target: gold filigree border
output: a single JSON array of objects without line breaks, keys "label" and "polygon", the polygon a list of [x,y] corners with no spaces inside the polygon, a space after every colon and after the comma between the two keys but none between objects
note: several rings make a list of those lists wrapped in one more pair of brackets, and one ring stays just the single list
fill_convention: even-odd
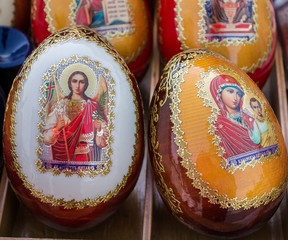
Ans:
[{"label": "gold filigree border", "polygon": [[[110,77],[110,72],[108,69],[104,69],[104,73],[108,76],[110,80],[107,84],[111,86],[108,89],[108,94],[109,98],[108,107],[108,114],[107,118],[108,122],[108,128],[109,136],[107,140],[107,161],[104,165],[100,170],[92,170],[94,169],[86,170],[77,170],[76,172],[68,169],[61,170],[57,167],[52,168],[52,170],[49,170],[44,167],[41,160],[39,158],[43,150],[40,145],[43,140],[43,136],[42,132],[45,124],[43,117],[46,113],[46,108],[42,105],[46,102],[45,91],[46,89],[43,85],[40,89],[41,97],[39,101],[40,106],[42,106],[40,110],[38,114],[41,120],[38,125],[39,133],[37,139],[39,146],[36,152],[38,156],[38,161],[35,163],[40,172],[43,173],[50,171],[55,175],[59,175],[63,173],[67,176],[71,176],[76,173],[79,177],[83,177],[86,175],[90,175],[90,177],[94,177],[99,174],[106,175],[110,172],[109,168],[113,165],[110,157],[113,152],[111,145],[113,141],[113,138],[111,134],[114,128],[112,121],[114,118],[113,107],[115,106],[115,102],[113,98],[115,97],[115,93],[114,89],[112,89],[115,84],[114,79]],[[78,62],[81,60],[87,63],[91,63],[100,68],[101,64],[96,61],[91,61],[89,57],[82,57],[80,58],[74,55],[67,59],[60,60],[61,65],[67,64],[69,61]],[[43,76],[43,83],[51,77],[51,72],[55,73],[58,69],[58,65],[52,65],[48,71]]]},{"label": "gold filigree border", "polygon": [[[43,0],[45,5],[44,9],[45,15],[46,13],[45,21],[47,22],[48,26],[48,30],[50,33],[54,33],[55,31],[59,30],[58,28],[57,30],[53,24],[53,16],[52,18],[50,13],[51,11],[50,5],[49,7],[50,0]],[[71,24],[73,24],[75,25],[74,21],[71,21],[71,18],[76,16],[72,9],[73,9],[77,6],[76,5],[75,1],[71,1],[71,3],[69,5],[69,9],[71,9],[71,13],[69,14],[68,19],[70,20]]]},{"label": "gold filigree border", "polygon": [[76,17],[76,13],[78,9],[76,9],[77,7],[76,0],[73,0],[71,4],[69,5],[70,13],[68,17],[68,19],[69,19],[71,23],[75,25],[76,24],[75,21]]},{"label": "gold filigree border", "polygon": [[[158,102],[161,108],[165,103],[169,95],[168,91],[172,88],[172,83],[170,73],[164,69],[163,73],[160,80],[160,84],[157,91],[154,92],[153,98],[151,103],[150,114],[150,145],[153,152],[153,156],[152,160],[155,171],[157,173],[157,177],[155,179],[156,183],[161,190],[164,194],[166,200],[172,212],[172,214],[178,217],[178,214],[183,213],[181,206],[181,201],[177,200],[172,188],[168,187],[162,175],[166,171],[162,163],[162,155],[158,152],[159,144],[157,140],[157,132],[156,125],[159,120],[158,111]],[[160,96],[159,91],[164,91],[165,95],[164,99],[159,102]],[[177,66],[172,64],[176,70]],[[184,220],[181,218],[182,222]]]},{"label": "gold filigree border", "polygon": [[181,13],[182,9],[181,9],[180,5],[182,1],[183,0],[175,0],[176,5],[174,9],[174,10],[176,14],[175,20],[177,27],[176,26],[176,31],[178,34],[177,40],[181,43],[181,45],[180,49],[183,51],[187,50],[190,48],[186,45],[185,41],[187,40],[185,36],[184,35],[184,27],[182,26],[183,18],[181,17]]},{"label": "gold filigree border", "polygon": [[[255,24],[254,29],[255,27],[255,36],[249,41],[245,40],[241,40],[229,41],[225,40],[220,42],[214,41],[208,43],[203,36],[205,34],[204,25],[205,23],[203,17],[205,13],[204,5],[206,0],[199,0],[198,5],[202,8],[199,12],[200,19],[198,23],[199,29],[200,29],[198,34],[199,36],[199,41],[205,48],[209,48],[210,45],[216,46],[220,46],[222,44],[225,46],[233,45],[237,46],[238,45],[246,45],[247,43],[254,44],[256,43],[259,37],[257,31],[259,25],[256,21],[258,17],[256,13],[258,7],[254,1],[253,6],[253,17]],[[273,38],[272,33],[272,18],[269,6],[269,0],[266,0],[267,4],[267,10],[269,17],[268,16],[269,22],[269,26],[271,26],[269,29],[267,49],[263,54],[263,57],[258,59],[258,61],[250,66],[244,66],[240,68],[247,73],[248,72],[254,73],[256,69],[262,66],[263,62],[266,61],[271,50]],[[185,43],[187,39],[184,35],[184,28],[182,25],[183,19],[181,15],[182,10],[180,6],[182,0],[175,0],[176,6],[174,10],[176,14],[175,21],[177,25],[176,30],[178,34],[177,38],[181,45],[181,50],[183,51],[187,50],[191,48]]]},{"label": "gold filigree border", "polygon": [[[132,32],[131,30],[127,30],[122,33],[118,32],[114,34],[110,33],[104,36],[109,40],[110,40],[114,38],[119,38],[135,34],[136,28],[134,23],[135,17],[133,13],[131,3],[127,0],[125,0],[126,5],[128,9],[130,21],[131,21],[131,26]],[[134,62],[137,58],[137,57],[141,55],[147,44],[149,36],[149,34],[146,34],[146,36],[139,47],[138,48],[137,52],[134,52],[128,56],[123,56],[126,62],[127,63]],[[56,30],[54,25],[53,24],[53,19],[50,15],[51,9],[49,5],[50,0],[44,0],[45,5],[44,10],[46,14],[46,18],[45,19],[48,24],[48,31],[53,34]],[[73,0],[69,6],[70,12],[70,13],[68,17],[72,25],[76,25],[75,18],[76,20],[76,9],[77,5],[75,0]],[[145,15],[145,22],[147,26],[149,25],[147,15]],[[143,1],[143,6],[146,13],[145,4]]]},{"label": "gold filigree border", "polygon": [[[187,144],[183,138],[183,132],[180,127],[181,122],[178,117],[179,111],[178,104],[180,100],[178,96],[181,91],[181,84],[184,80],[184,75],[188,69],[190,67],[194,65],[194,61],[201,59],[203,56],[214,55],[221,58],[221,56],[207,50],[199,50],[194,51],[190,50],[179,54],[175,57],[171,59],[164,69],[160,81],[160,86],[154,94],[154,99],[151,105],[150,129],[152,150],[154,154],[152,161],[158,175],[157,182],[168,199],[168,202],[174,214],[176,215],[182,212],[179,200],[176,199],[172,189],[167,186],[162,175],[165,169],[162,163],[162,157],[157,150],[159,146],[159,143],[157,139],[157,132],[155,124],[159,121],[158,108],[162,107],[168,98],[171,98],[170,109],[172,113],[170,119],[173,124],[172,130],[175,135],[174,141],[178,148],[177,152],[181,159],[182,166],[187,170],[186,174],[192,181],[192,186],[199,190],[202,197],[208,198],[209,202],[213,204],[219,204],[221,208],[231,208],[237,210],[242,208],[246,210],[254,207],[258,207],[263,204],[265,205],[279,197],[286,187],[287,176],[285,179],[277,188],[273,187],[269,193],[265,193],[261,196],[250,199],[246,198],[240,200],[236,197],[231,199],[224,195],[219,195],[216,190],[214,190],[209,187],[209,183],[203,181],[201,174],[196,171],[195,164],[190,159],[191,155],[186,148]],[[165,93],[164,100],[159,101],[159,106],[156,105],[160,98],[160,93],[161,91]]]},{"label": "gold filigree border", "polygon": [[[127,30],[122,33],[118,33],[112,34],[111,33],[104,36],[109,40],[110,40],[115,37],[120,38],[120,37],[129,36],[129,35],[134,33],[135,31],[135,24],[132,24],[131,28],[134,31],[129,31]],[[77,5],[75,0],[73,0],[73,4],[72,4],[69,6],[71,11],[71,13],[68,18],[71,22],[72,24],[76,24],[75,20],[76,18],[76,13],[78,9],[76,9]],[[127,7],[128,8],[129,20],[133,23],[134,18],[134,14],[133,13],[131,4],[128,0],[124,0],[125,4]],[[97,32],[97,28],[95,28],[96,30]]]},{"label": "gold filigree border", "polygon": [[49,4],[50,0],[43,0],[45,5],[44,10],[44,11],[46,14],[45,20],[48,24],[48,30],[50,33],[54,33],[56,30],[54,26],[53,25],[53,20],[51,16],[50,17],[51,7],[50,9]]},{"label": "gold filigree border", "polygon": [[[213,144],[217,147],[217,155],[223,159],[220,166],[230,173],[234,173],[238,169],[244,171],[246,167],[250,166],[253,167],[257,164],[264,164],[265,161],[269,161],[275,157],[279,157],[281,153],[279,147],[276,152],[272,156],[269,152],[269,156],[265,157],[263,156],[257,161],[254,156],[250,162],[246,163],[243,161],[240,165],[236,165],[232,164],[230,167],[228,160],[223,157],[225,152],[224,148],[220,146],[221,140],[220,136],[217,135],[216,127],[214,124],[216,121],[219,114],[219,110],[218,107],[214,101],[212,102],[208,96],[207,91],[207,85],[205,89],[205,83],[207,83],[208,79],[211,74],[215,76],[220,74],[223,74],[235,76],[238,81],[244,89],[246,93],[256,96],[255,92],[254,92],[248,87],[243,78],[238,75],[235,71],[229,68],[223,66],[219,66],[218,68],[213,67],[209,67],[208,71],[201,73],[201,79],[194,85],[199,89],[198,94],[199,98],[203,99],[203,103],[204,107],[211,107],[211,111],[212,113],[210,117],[208,117],[209,127],[208,133],[212,136],[214,136],[213,140]],[[264,114],[268,122],[271,122],[267,109],[268,108],[263,108]],[[273,136],[274,141],[278,143],[277,135]],[[257,99],[259,100],[262,106],[266,104],[260,99]],[[275,132],[275,128],[272,124],[272,132]]]},{"label": "gold filigree border", "polygon": [[[137,160],[138,151],[137,146],[139,143],[139,137],[138,133],[140,129],[139,121],[141,120],[138,110],[139,103],[138,103],[132,81],[130,78],[130,72],[125,62],[113,48],[110,43],[98,34],[86,27],[80,26],[71,26],[73,27],[63,29],[53,34],[42,42],[36,50],[26,59],[20,72],[14,80],[19,82],[11,88],[16,88],[11,108],[11,135],[10,139],[11,147],[11,155],[14,160],[14,166],[19,177],[22,181],[25,188],[29,189],[32,196],[39,198],[41,202],[50,204],[53,206],[62,206],[66,209],[73,209],[71,208],[81,209],[85,207],[91,207],[96,206],[101,203],[106,202],[118,194],[121,189],[125,186],[135,164]],[[122,70],[126,75],[126,79],[130,85],[131,91],[133,94],[133,102],[136,108],[135,112],[136,118],[135,124],[136,128],[136,133],[134,134],[135,140],[134,149],[134,153],[131,164],[126,175],[124,175],[121,183],[117,184],[113,191],[109,191],[105,196],[100,196],[94,199],[87,198],[81,201],[76,201],[75,199],[67,201],[62,198],[58,199],[51,195],[45,195],[42,190],[36,190],[34,184],[29,182],[26,175],[22,173],[22,167],[18,161],[18,155],[16,151],[17,144],[15,141],[16,134],[15,129],[16,121],[15,116],[17,112],[17,104],[20,100],[20,94],[23,89],[23,84],[27,77],[27,76],[33,65],[39,58],[42,54],[46,52],[51,46],[60,42],[65,42],[71,39],[77,40],[84,39],[90,42],[97,42],[97,45],[105,49],[107,53],[114,57],[114,60],[120,64]]]}]

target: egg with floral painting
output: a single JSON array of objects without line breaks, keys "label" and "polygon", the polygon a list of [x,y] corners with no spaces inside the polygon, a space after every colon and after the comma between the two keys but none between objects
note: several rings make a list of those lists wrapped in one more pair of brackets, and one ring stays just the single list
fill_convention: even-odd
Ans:
[{"label": "egg with floral painting", "polygon": [[158,3],[157,17],[158,21],[158,37],[159,45],[163,59],[166,62],[173,56],[178,53],[193,48],[206,48],[216,52],[228,58],[250,76],[257,84],[261,88],[264,86],[267,80],[273,66],[277,39],[275,15],[274,14],[273,1],[269,0],[184,0],[160,0]]},{"label": "egg with floral painting", "polygon": [[32,23],[32,30],[33,36],[37,45],[52,33],[62,28],[72,25],[81,25],[89,27],[108,39],[124,59],[132,72],[137,77],[135,78],[140,82],[148,66],[152,49],[152,38],[151,19],[146,0],[92,0],[83,0],[79,1],[71,0],[33,0],[31,9]]},{"label": "egg with floral painting", "polygon": [[173,215],[184,224],[197,231],[209,235],[225,237],[237,237],[251,233],[267,222],[277,209],[285,193],[287,178],[287,154],[282,134],[276,116],[262,92],[247,74],[222,56],[207,49],[192,49],[175,55],[165,66],[160,80],[155,90],[150,107],[149,138],[149,152],[153,171],[158,190],[164,202]]},{"label": "egg with floral painting", "polygon": [[23,204],[42,221],[50,226],[64,231],[85,229],[95,225],[111,215],[127,197],[135,185],[140,171],[143,157],[143,116],[142,103],[137,83],[122,57],[116,51],[107,40],[89,28],[76,26],[62,29],[49,37],[28,57],[14,81],[8,100],[5,114],[4,135],[4,149],[6,170],[12,187]]}]

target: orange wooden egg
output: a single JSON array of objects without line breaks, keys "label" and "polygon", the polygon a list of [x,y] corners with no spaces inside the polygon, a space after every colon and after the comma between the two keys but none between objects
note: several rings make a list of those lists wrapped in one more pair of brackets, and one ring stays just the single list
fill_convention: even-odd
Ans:
[{"label": "orange wooden egg", "polygon": [[152,50],[152,38],[151,19],[146,0],[132,0],[122,1],[118,0],[114,1],[102,0],[66,0],[62,1],[54,0],[33,0],[31,9],[32,21],[32,30],[35,41],[37,45],[51,34],[60,29],[72,25],[81,25],[89,27],[108,39],[111,43],[125,60],[129,68],[140,82],[148,66],[150,57]]},{"label": "orange wooden egg", "polygon": [[250,233],[258,228],[272,216],[281,202],[285,191],[287,178],[287,154],[281,130],[271,107],[261,91],[248,75],[223,57],[209,50],[195,49],[175,55],[166,65],[160,80],[156,87],[150,107],[149,140],[149,149],[152,166],[158,190],[164,202],[172,213],[179,220],[193,229],[200,232],[211,235],[234,237]]},{"label": "orange wooden egg", "polygon": [[206,48],[222,55],[229,59],[244,71],[262,88],[266,82],[273,65],[277,39],[276,24],[273,5],[271,0],[205,0],[159,0],[159,5],[157,14],[158,24],[158,37],[160,50],[163,57],[166,62],[173,56],[178,53],[193,48]]}]

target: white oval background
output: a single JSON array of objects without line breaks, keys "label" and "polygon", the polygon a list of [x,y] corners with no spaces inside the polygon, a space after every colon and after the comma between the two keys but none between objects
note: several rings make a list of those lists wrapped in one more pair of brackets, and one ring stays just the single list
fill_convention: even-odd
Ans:
[{"label": "white oval background", "polygon": [[[38,60],[34,62],[23,84],[23,89],[20,94],[20,99],[17,105],[15,132],[16,151],[18,155],[18,161],[22,168],[22,173],[27,176],[27,181],[34,184],[34,190],[42,190],[44,195],[52,195],[56,198],[64,198],[65,201],[73,200],[80,201],[88,198],[93,199],[101,196],[105,196],[109,191],[113,192],[117,184],[121,184],[124,175],[127,175],[129,167],[132,163],[132,156],[134,156],[134,149],[136,129],[136,118],[135,111],[138,110],[133,101],[134,100],[130,85],[126,78],[125,73],[121,70],[121,66],[104,49],[93,42],[89,42],[83,39],[79,40],[70,39],[69,41],[63,42],[53,45],[45,52],[40,55]],[[40,173],[35,164],[38,159],[36,149],[40,146],[35,137],[39,134],[38,124],[40,120],[38,113],[40,109],[39,99],[41,98],[40,88],[43,83],[42,78],[52,64],[57,64],[63,59],[67,59],[73,55],[80,57],[88,57],[92,60],[100,62],[102,67],[107,68],[110,72],[111,77],[115,80],[114,88],[116,93],[114,98],[115,102],[115,106],[113,110],[115,117],[112,121],[114,128],[111,133],[113,137],[111,148],[113,152],[111,156],[112,165],[109,172],[105,177],[100,174],[95,177],[86,176],[81,178],[76,174],[66,178],[63,173],[55,177],[50,171],[44,174]]]}]

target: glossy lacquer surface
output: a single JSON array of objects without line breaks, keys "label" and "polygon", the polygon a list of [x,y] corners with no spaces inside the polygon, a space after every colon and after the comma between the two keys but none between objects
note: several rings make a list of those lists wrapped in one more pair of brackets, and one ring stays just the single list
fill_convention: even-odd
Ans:
[{"label": "glossy lacquer surface", "polygon": [[164,62],[167,62],[171,57],[180,52],[193,48],[206,48],[219,53],[229,59],[249,75],[257,84],[261,88],[264,86],[273,65],[277,38],[274,11],[272,3],[268,0],[260,1],[225,1],[227,2],[204,0],[206,1],[192,0],[186,0],[182,1],[174,0],[162,0],[158,2],[157,20],[158,18],[158,40],[161,53]]},{"label": "glossy lacquer surface", "polygon": [[6,170],[12,187],[18,197],[28,209],[42,221],[50,226],[63,231],[79,231],[93,226],[110,216],[128,196],[135,186],[142,165],[144,141],[142,103],[137,83],[124,61],[105,39],[88,28],[74,26],[60,31],[53,34],[36,49],[28,58],[14,82],[8,98],[4,127],[4,142]]},{"label": "glossy lacquer surface", "polygon": [[113,1],[105,0],[101,1],[95,0],[76,1],[68,0],[62,1],[50,0],[46,1],[40,0],[33,0],[31,9],[32,19],[32,29],[34,38],[37,45],[51,34],[60,29],[72,25],[81,25],[89,27],[107,38],[125,60],[128,66],[139,82],[142,78],[148,66],[152,49],[152,39],[151,20],[150,13],[147,6],[146,0]]},{"label": "glossy lacquer surface", "polygon": [[[157,188],[164,202],[172,214],[179,220],[194,230],[209,235],[234,237],[248,234],[256,230],[272,216],[277,209],[285,193],[287,174],[286,150],[281,132],[276,118],[269,104],[260,90],[250,78],[238,68],[218,55],[207,50],[196,50],[181,53],[172,58],[164,68],[163,73],[154,93],[150,109],[149,138],[149,150],[154,176],[157,184]],[[254,134],[264,121],[264,116],[267,127],[258,140],[253,139]],[[236,95],[235,99],[229,102],[226,95],[227,91]],[[231,109],[236,110],[235,115],[231,114]],[[262,113],[256,110],[260,105]]]}]

